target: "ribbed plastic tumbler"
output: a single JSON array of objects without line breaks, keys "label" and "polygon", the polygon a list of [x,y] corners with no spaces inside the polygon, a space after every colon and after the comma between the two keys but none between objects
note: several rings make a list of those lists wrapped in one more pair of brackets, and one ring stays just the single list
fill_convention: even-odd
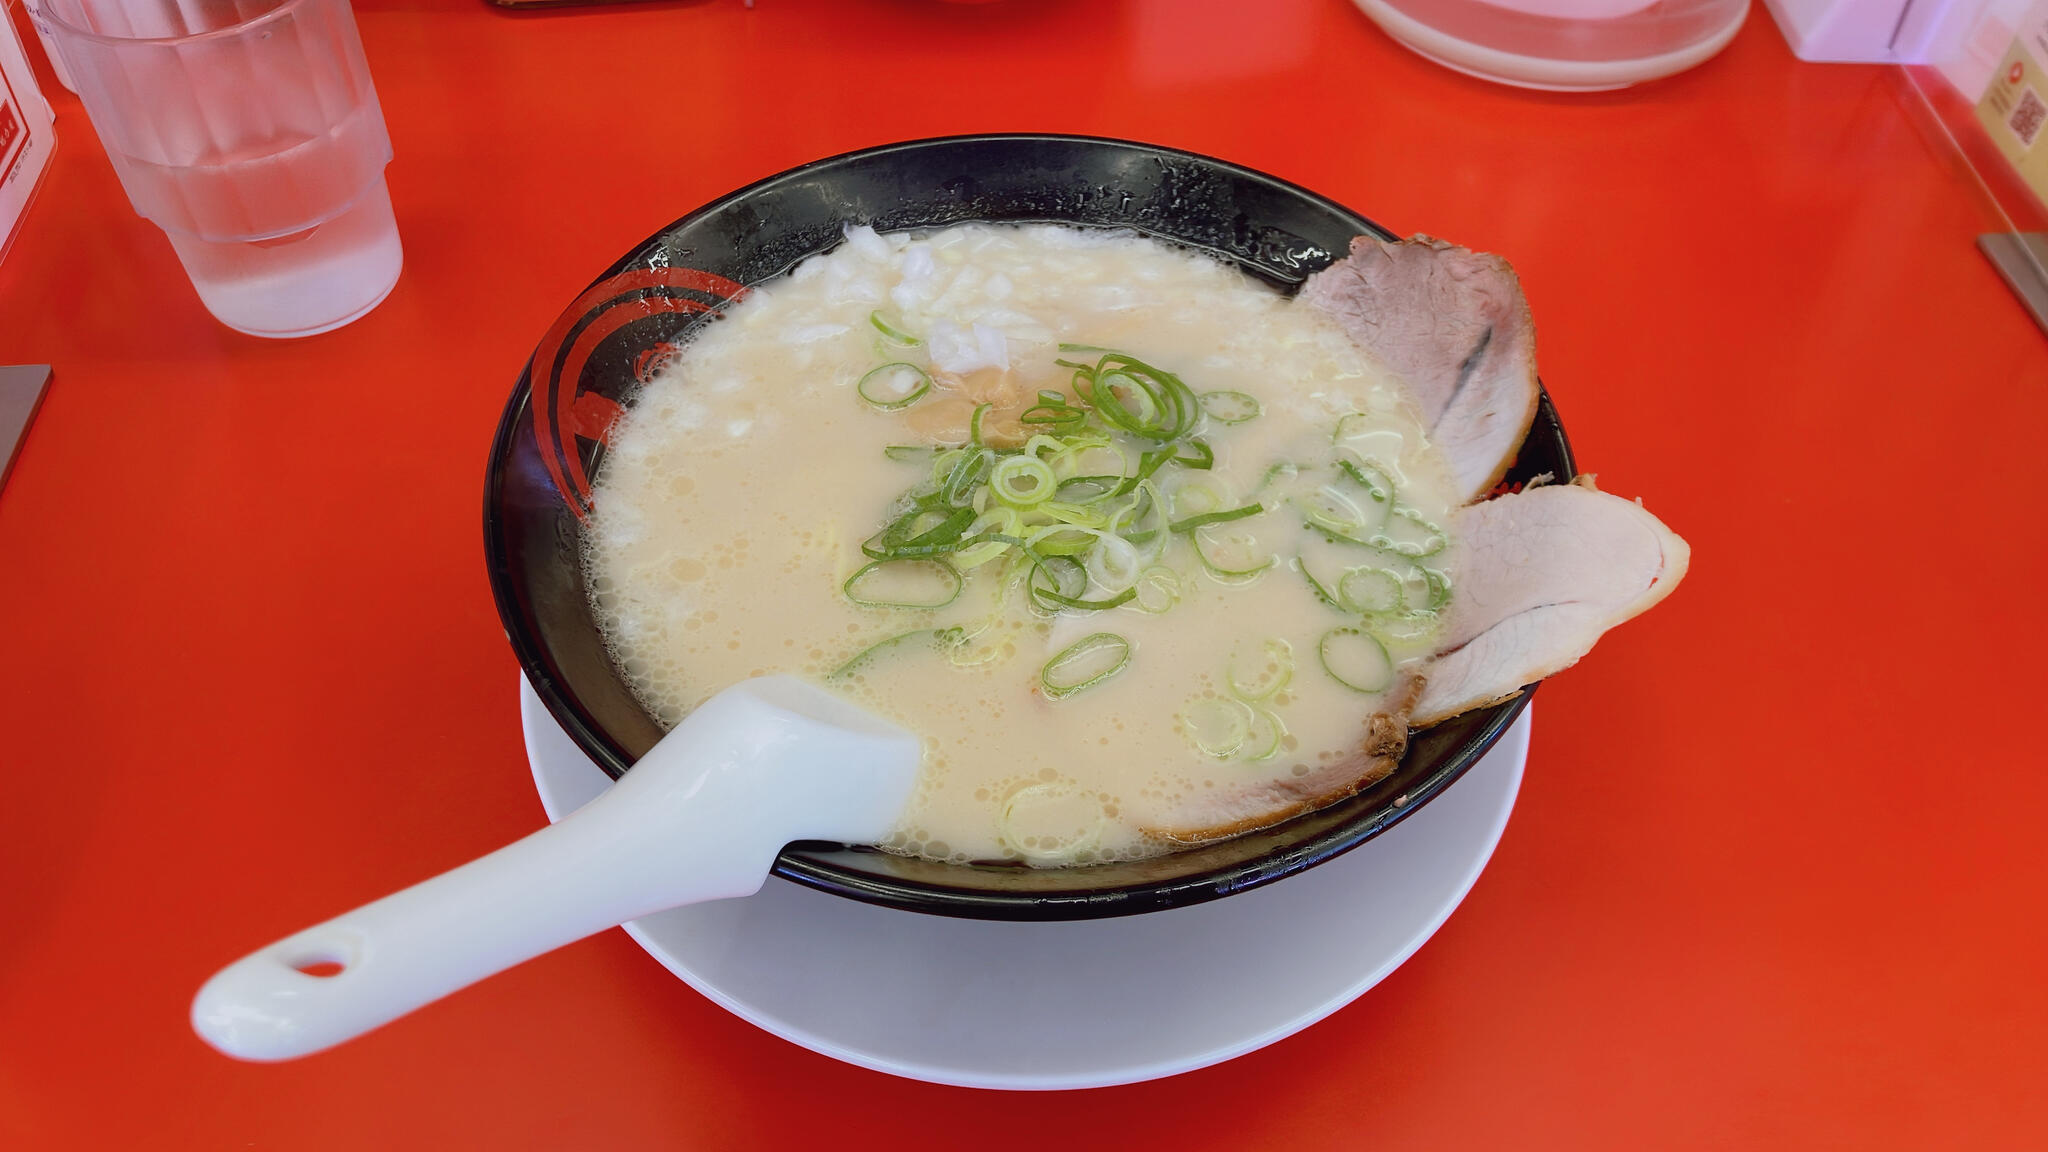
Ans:
[{"label": "ribbed plastic tumbler", "polygon": [[402,252],[383,172],[393,153],[348,0],[31,0],[35,15],[59,48],[87,112],[137,212],[164,229],[208,311],[233,329],[268,338],[306,336],[340,327],[368,313],[390,293],[402,268]]}]

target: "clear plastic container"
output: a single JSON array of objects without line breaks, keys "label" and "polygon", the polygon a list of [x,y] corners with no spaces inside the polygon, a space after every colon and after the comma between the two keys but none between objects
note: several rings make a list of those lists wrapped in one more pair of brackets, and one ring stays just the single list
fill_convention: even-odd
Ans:
[{"label": "clear plastic container", "polygon": [[1355,0],[1356,5],[1398,41],[1419,53],[1457,71],[1513,85],[1547,90],[1586,91],[1618,88],[1666,76],[1694,66],[1714,55],[1734,37],[1747,15],[1750,0]]},{"label": "clear plastic container", "polygon": [[347,0],[30,0],[68,67],[87,112],[137,212],[164,229],[207,310],[232,329],[267,337],[305,336],[342,326],[370,311],[392,290],[402,268],[402,252],[384,176],[392,149]]}]

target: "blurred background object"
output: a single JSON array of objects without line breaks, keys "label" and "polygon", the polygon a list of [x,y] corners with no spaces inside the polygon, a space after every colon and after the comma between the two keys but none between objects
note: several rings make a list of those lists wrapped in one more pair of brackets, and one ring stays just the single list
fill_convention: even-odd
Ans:
[{"label": "blurred background object", "polygon": [[0,366],[0,490],[3,490],[15,456],[40,403],[51,372],[49,365],[30,365],[26,366]]},{"label": "blurred background object", "polygon": [[4,258],[49,165],[55,143],[53,111],[40,92],[32,68],[5,3],[0,3],[0,260]]},{"label": "blurred background object", "polygon": [[1675,74],[1705,61],[1726,46],[1747,18],[1748,0],[1354,0],[1360,8],[1394,38],[1420,54],[1463,73],[1518,86],[1548,90],[1591,91],[1619,88]]}]

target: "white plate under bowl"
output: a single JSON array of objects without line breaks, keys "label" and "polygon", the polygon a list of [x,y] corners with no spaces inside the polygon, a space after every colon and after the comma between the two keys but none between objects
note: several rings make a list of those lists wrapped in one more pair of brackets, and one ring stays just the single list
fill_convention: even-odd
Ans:
[{"label": "white plate under bowl", "polygon": [[[1477,879],[1506,825],[1526,762],[1532,716],[1527,709],[1491,752],[1451,787],[1399,825],[1335,860],[1263,888],[1189,907],[1112,919],[1042,923],[977,921],[903,912],[832,896],[775,877],[755,896],[674,909],[625,925],[633,939],[690,986],[748,1022],[823,1055],[895,1075],[950,1085],[1006,1089],[1070,1089],[1133,1083],[1218,1063],[1280,1040],[1336,1011],[1385,978],[1440,927]],[[533,774],[550,820],[559,818],[601,792],[609,780],[569,739],[522,680],[522,717]]]}]

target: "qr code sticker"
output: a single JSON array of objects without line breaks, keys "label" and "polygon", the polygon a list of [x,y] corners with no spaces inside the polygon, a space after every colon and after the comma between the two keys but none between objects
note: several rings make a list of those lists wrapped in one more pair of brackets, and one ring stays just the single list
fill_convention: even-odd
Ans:
[{"label": "qr code sticker", "polygon": [[2012,111],[2007,118],[2007,124],[2025,147],[2030,148],[2041,133],[2044,121],[2048,121],[2048,107],[2032,87],[2026,87],[2022,92]]}]

